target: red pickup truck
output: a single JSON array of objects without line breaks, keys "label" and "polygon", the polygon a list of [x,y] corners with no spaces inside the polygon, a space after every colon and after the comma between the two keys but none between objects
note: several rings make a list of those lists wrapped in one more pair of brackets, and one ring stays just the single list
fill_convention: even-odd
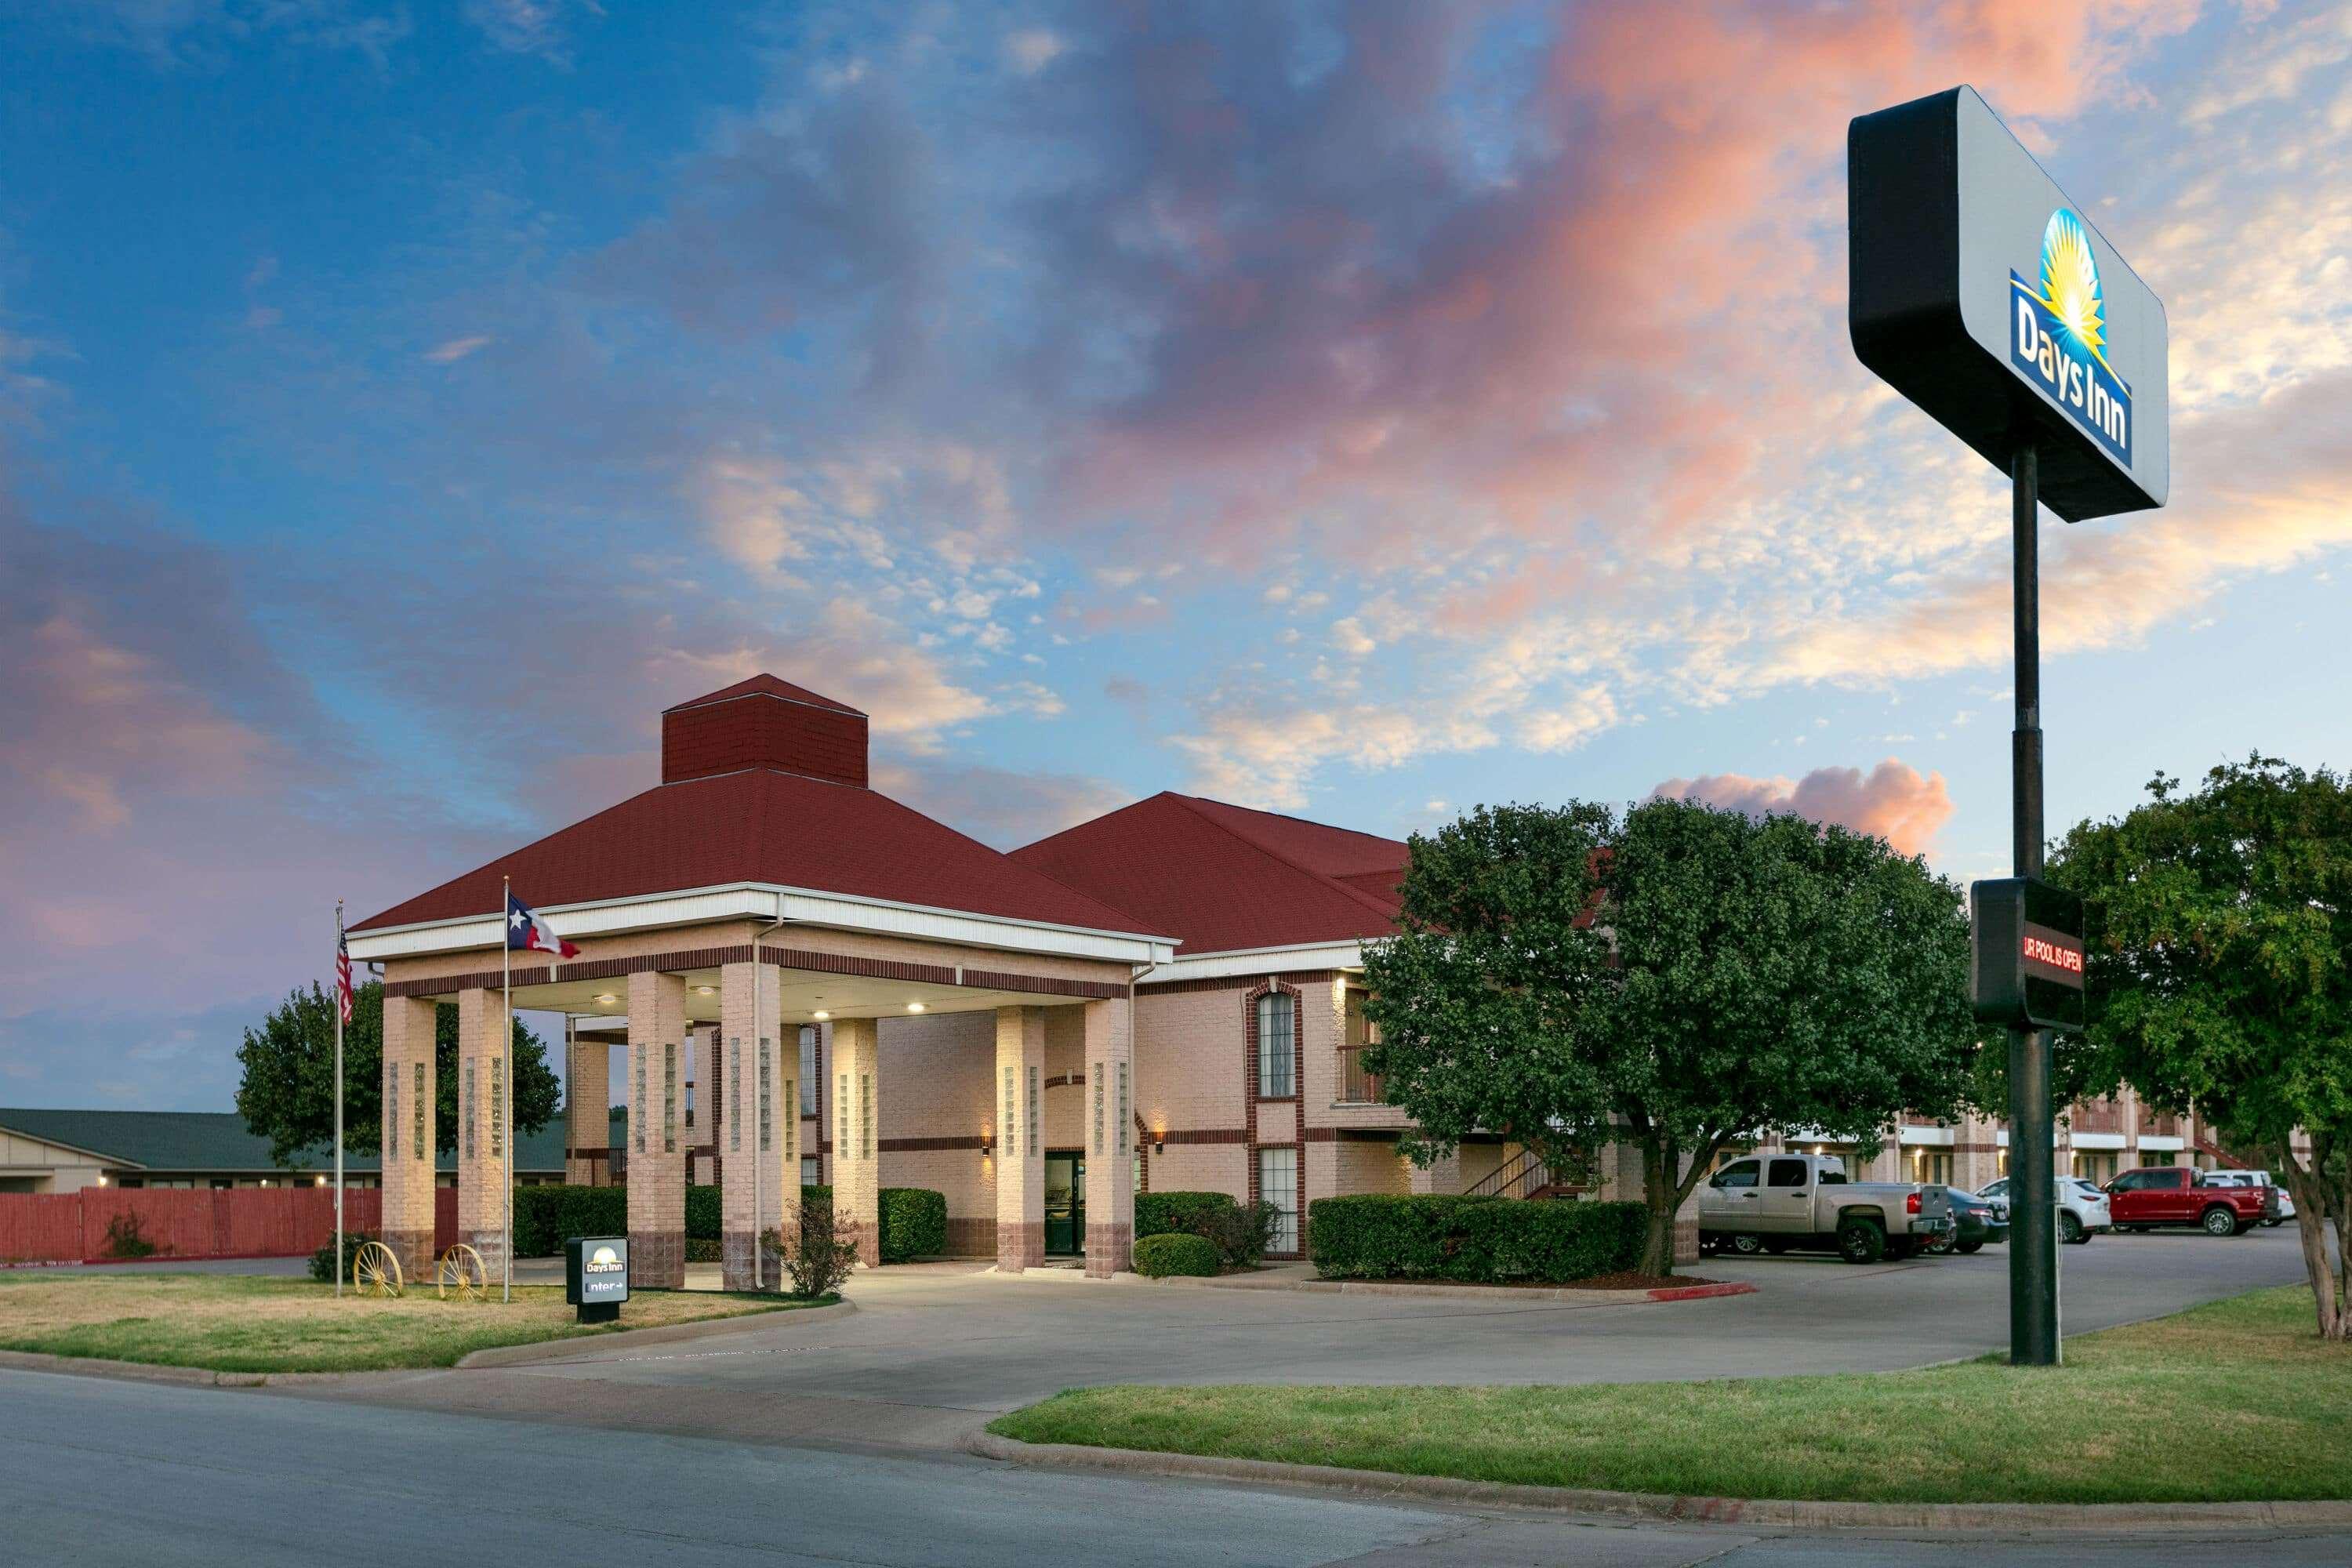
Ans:
[{"label": "red pickup truck", "polygon": [[2127,1172],[2107,1184],[2114,1225],[2118,1231],[2142,1232],[2158,1226],[2198,1226],[2215,1236],[2241,1235],[2273,1217],[2269,1208],[2277,1202],[2273,1189],[2202,1184],[2200,1172],[2187,1167],[2149,1167]]}]

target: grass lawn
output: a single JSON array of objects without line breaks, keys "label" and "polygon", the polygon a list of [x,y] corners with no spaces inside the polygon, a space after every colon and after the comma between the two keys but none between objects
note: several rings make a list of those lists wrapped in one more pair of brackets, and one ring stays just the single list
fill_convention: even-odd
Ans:
[{"label": "grass lawn", "polygon": [[1017,1439],[1265,1459],[1495,1481],[1659,1493],[1789,1500],[2058,1502],[2345,1499],[2352,1496],[2352,1352],[2317,1341],[2306,1287],[2263,1290],[2166,1318],[2071,1339],[2063,1370],[2012,1369],[1997,1358],[1906,1373],[1575,1386],[1111,1387],[1070,1391],[994,1421],[989,1430]]},{"label": "grass lawn", "polygon": [[580,1326],[560,1286],[515,1287],[513,1302],[441,1300],[427,1288],[394,1300],[349,1294],[337,1300],[331,1285],[295,1279],[205,1274],[50,1275],[0,1273],[0,1349],[238,1372],[335,1372],[446,1366],[476,1350],[786,1309],[803,1304],[750,1295],[659,1291],[634,1295],[615,1325]]}]

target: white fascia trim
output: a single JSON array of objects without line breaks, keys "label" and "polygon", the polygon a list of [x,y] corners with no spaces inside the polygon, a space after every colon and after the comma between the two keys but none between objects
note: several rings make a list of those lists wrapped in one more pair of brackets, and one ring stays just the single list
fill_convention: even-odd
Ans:
[{"label": "white fascia trim", "polygon": [[1170,961],[1163,959],[1157,967],[1137,977],[1136,984],[1142,987],[1176,981],[1234,977],[1325,969],[1361,969],[1363,945],[1359,940],[1335,943],[1307,943],[1188,955]]},{"label": "white fascia trim", "polygon": [[2070,1141],[2074,1149],[2100,1151],[2121,1150],[2127,1146],[2127,1139],[2120,1133],[2074,1132]]},{"label": "white fascia trim", "polygon": [[2187,1142],[2178,1135],[2158,1135],[2148,1134],[2140,1136],[2137,1146],[2143,1151],[2158,1152],[2182,1152],[2188,1147]]},{"label": "white fascia trim", "polygon": [[[1172,954],[1176,938],[1093,930],[769,884],[744,883],[542,908],[540,911],[558,935],[572,939],[745,918],[948,942],[1012,952],[1098,959],[1134,964],[1166,963]],[[499,945],[502,940],[501,916],[488,913],[355,933],[349,939],[353,958],[369,962]],[[773,943],[790,940],[781,931],[765,939]]]},{"label": "white fascia trim", "polygon": [[1898,1129],[1898,1144],[1903,1146],[1950,1147],[1957,1143],[1957,1129],[1948,1126],[1922,1126],[1905,1124]]}]

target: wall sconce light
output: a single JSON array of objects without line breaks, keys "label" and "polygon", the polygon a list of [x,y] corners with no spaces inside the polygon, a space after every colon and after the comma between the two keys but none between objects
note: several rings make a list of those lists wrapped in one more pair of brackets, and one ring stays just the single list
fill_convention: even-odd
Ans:
[{"label": "wall sconce light", "polygon": [[1153,1152],[1155,1156],[1164,1155],[1165,1148],[1164,1133],[1154,1133]]}]

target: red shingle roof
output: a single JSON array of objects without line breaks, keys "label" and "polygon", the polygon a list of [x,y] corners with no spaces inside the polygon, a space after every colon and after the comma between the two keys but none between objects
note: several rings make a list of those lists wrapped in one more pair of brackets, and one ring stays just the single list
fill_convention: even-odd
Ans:
[{"label": "red shingle roof", "polygon": [[761,673],[720,689],[674,706],[664,712],[675,712],[749,695],[765,695],[827,709],[839,712],[866,717],[860,710],[766,673]]},{"label": "red shingle roof", "polygon": [[1013,852],[1013,860],[1123,910],[1150,931],[1178,935],[1183,955],[1349,940],[1389,934],[1409,849],[1399,841],[1173,793],[1163,793]]},{"label": "red shingle roof", "polygon": [[649,895],[701,887],[759,882],[1004,918],[1120,932],[1142,931],[1135,919],[872,790],[761,768],[660,785],[358,923],[353,931],[493,914],[500,909],[500,879],[510,875],[517,894],[537,908]]}]

